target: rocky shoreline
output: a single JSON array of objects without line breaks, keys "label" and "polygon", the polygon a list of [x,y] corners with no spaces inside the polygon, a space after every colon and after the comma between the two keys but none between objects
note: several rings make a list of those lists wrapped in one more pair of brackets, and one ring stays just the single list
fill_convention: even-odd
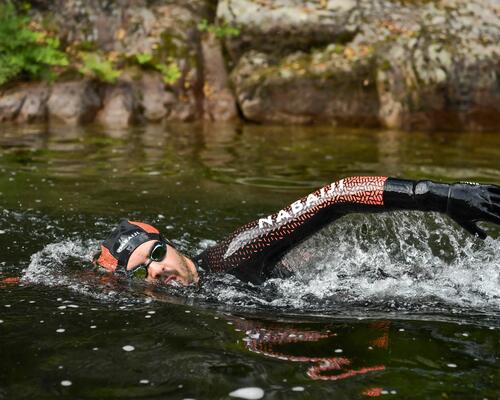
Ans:
[{"label": "rocky shoreline", "polygon": [[383,127],[408,130],[466,130],[489,131],[500,130],[500,8],[495,0],[209,0],[89,0],[33,0],[29,16],[36,24],[50,24],[69,54],[76,46],[89,47],[112,60],[128,60],[132,57],[162,60],[163,65],[172,65],[176,74],[166,79],[164,70],[122,63],[119,76],[110,83],[92,75],[64,73],[54,82],[16,80],[0,86],[0,122],[26,123],[55,121],[72,125],[97,122],[108,127],[124,127],[134,124],[201,120],[223,121],[241,119],[258,123],[289,124],[307,124],[318,123],[345,126]]}]

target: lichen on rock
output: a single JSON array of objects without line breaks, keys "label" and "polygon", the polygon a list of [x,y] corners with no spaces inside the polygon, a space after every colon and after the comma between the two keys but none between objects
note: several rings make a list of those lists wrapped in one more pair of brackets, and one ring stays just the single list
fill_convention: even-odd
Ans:
[{"label": "lichen on rock", "polygon": [[245,53],[231,75],[239,103],[243,113],[248,119],[259,122],[304,123],[326,123],[369,126],[377,125],[378,100],[374,80],[373,57],[369,54],[347,57],[343,52],[339,53],[331,46],[312,54],[296,53],[283,58],[275,58],[253,51]]},{"label": "lichen on rock", "polygon": [[[332,122],[353,125],[379,125],[410,130],[421,129],[499,129],[500,88],[498,72],[500,68],[500,10],[493,0],[402,1],[376,0],[361,0],[356,3],[327,1],[323,2],[267,0],[221,0],[218,8],[217,17],[241,25],[242,37],[225,41],[236,65],[231,75],[240,107],[245,118],[261,122],[303,123],[318,122]],[[329,45],[319,47],[321,32],[330,32]]]}]

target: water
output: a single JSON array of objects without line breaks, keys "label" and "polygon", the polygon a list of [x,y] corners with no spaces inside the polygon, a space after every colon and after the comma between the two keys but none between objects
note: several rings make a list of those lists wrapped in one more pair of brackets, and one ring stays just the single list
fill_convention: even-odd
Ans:
[{"label": "water", "polygon": [[0,136],[0,294],[0,331],[1,337],[0,398],[177,398],[346,398],[500,398],[499,328],[500,304],[500,228],[490,225],[485,226],[491,236],[484,242],[469,236],[445,217],[435,214],[403,213],[347,216],[293,250],[284,260],[296,273],[293,278],[271,280],[260,286],[245,285],[228,275],[209,275],[200,288],[164,288],[116,279],[92,269],[90,262],[98,243],[121,216],[155,223],[183,252],[194,255],[246,222],[279,209],[323,184],[351,175],[377,175],[500,183],[500,135],[491,134],[429,134],[348,130],[325,127],[305,128],[183,124],[105,132],[97,127],[79,128],[3,127]]}]

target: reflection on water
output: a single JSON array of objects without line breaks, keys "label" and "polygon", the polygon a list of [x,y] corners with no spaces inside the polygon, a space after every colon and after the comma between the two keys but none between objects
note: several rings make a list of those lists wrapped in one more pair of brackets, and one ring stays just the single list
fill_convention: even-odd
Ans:
[{"label": "reflection on water", "polygon": [[[287,361],[311,364],[307,369],[306,375],[313,380],[340,380],[372,372],[385,370],[385,365],[368,365],[356,367],[355,362],[346,356],[340,356],[345,351],[340,347],[335,349],[328,343],[328,339],[334,338],[333,343],[338,345],[338,333],[328,329],[324,332],[313,330],[300,330],[293,326],[263,327],[250,320],[236,320],[235,325],[240,329],[245,331],[246,336],[243,340],[247,348],[254,353]],[[381,348],[388,349],[388,329],[391,323],[387,321],[377,321],[368,326],[379,332],[381,336],[369,341],[368,349]],[[314,354],[314,346],[310,354],[304,344],[309,343],[317,344],[321,341],[325,341],[321,348],[331,349],[331,354]],[[295,354],[297,348],[307,350],[303,353]],[[367,333],[371,334],[371,328]]]},{"label": "reflection on water", "polygon": [[[45,132],[36,127],[18,128],[14,131],[3,131],[0,137],[3,157],[30,168],[35,166],[55,175],[80,174],[88,175],[101,172],[113,172],[115,176],[146,175],[150,172],[167,175],[189,173],[191,168],[198,168],[209,177],[229,182],[247,182],[252,179],[274,180],[278,189],[280,180],[311,183],[304,187],[315,186],[343,175],[376,174],[436,178],[450,180],[463,178],[496,181],[500,178],[499,163],[498,134],[403,134],[393,131],[369,132],[350,130],[333,131],[330,127],[298,128],[267,127],[252,125],[193,125],[179,124],[166,127],[154,125],[122,131],[103,131],[96,128],[62,127]],[[77,170],[84,165],[96,168]],[[464,162],[464,154],[469,162]]]},{"label": "reflection on water", "polygon": [[227,275],[209,276],[201,287],[184,289],[152,287],[139,281],[125,282],[92,269],[90,261],[99,241],[122,216],[145,220],[158,226],[182,251],[194,255],[242,224],[281,208],[318,186],[348,175],[369,174],[500,183],[500,136],[492,134],[404,134],[393,131],[334,130],[329,127],[304,128],[233,125],[177,124],[108,131],[94,127],[8,128],[0,131],[0,294],[0,333],[4,344],[0,364],[0,398],[227,398],[232,391],[253,385],[262,389],[266,398],[360,398],[387,395],[402,398],[498,398],[498,337],[500,301],[500,230],[495,226],[486,227],[492,237],[483,242],[469,236],[446,218],[434,214],[402,213],[375,216],[355,215],[344,218],[289,253],[284,260],[296,273],[293,278],[272,280],[261,286],[246,285]]}]

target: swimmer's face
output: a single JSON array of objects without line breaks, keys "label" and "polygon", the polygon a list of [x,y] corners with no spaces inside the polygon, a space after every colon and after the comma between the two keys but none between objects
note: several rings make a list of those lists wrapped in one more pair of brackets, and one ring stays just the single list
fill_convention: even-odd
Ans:
[{"label": "swimmer's face", "polygon": [[[177,282],[183,285],[189,285],[198,282],[199,277],[193,262],[174,248],[167,244],[167,251],[165,257],[160,261],[153,261],[149,264],[148,271],[148,275],[145,279],[149,282],[157,282],[166,284],[170,284],[173,282]],[[131,270],[141,264],[147,264],[149,260],[149,256],[153,245],[158,241],[154,240],[150,240],[139,245],[130,256],[127,265],[127,270]]]}]

